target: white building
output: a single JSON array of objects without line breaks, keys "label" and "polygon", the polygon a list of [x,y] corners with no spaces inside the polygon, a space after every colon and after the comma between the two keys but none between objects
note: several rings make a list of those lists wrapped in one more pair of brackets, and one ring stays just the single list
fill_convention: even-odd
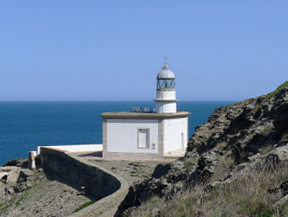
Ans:
[{"label": "white building", "polygon": [[139,109],[129,112],[110,112],[101,114],[103,121],[103,158],[145,158],[149,159],[167,157],[176,157],[183,156],[185,152],[188,140],[188,117],[191,113],[177,111],[177,103],[175,87],[175,75],[168,67],[166,61],[164,65],[157,75],[157,88],[154,111],[150,111],[146,109],[142,111]]}]

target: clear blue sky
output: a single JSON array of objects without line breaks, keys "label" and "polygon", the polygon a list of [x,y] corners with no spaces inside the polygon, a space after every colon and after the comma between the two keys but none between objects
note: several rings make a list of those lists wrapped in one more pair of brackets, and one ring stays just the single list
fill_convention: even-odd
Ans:
[{"label": "clear blue sky", "polygon": [[[155,98],[156,76],[163,64],[165,54],[171,69],[176,75],[177,98],[181,100],[230,100],[237,101],[268,93],[288,79],[288,1],[243,0],[239,1],[224,0],[150,1],[120,1],[68,0],[56,1],[17,0],[13,1],[1,1],[0,6],[0,101],[63,100],[151,100]],[[194,78],[195,77],[245,97],[238,96],[222,90]],[[190,76],[172,67],[178,68],[191,75]]]}]

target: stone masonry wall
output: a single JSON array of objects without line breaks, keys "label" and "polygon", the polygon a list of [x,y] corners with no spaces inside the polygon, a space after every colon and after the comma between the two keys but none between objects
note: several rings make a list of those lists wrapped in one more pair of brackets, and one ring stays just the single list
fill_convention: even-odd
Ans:
[{"label": "stone masonry wall", "polygon": [[59,178],[64,180],[64,181],[73,185],[79,188],[84,188],[87,193],[89,197],[93,198],[93,200],[98,200],[111,194],[118,190],[122,186],[119,180],[110,174],[97,167],[96,166],[80,160],[72,155],[70,155],[62,151],[49,148],[41,147],[41,153],[40,155],[41,159],[41,163],[45,171],[51,171],[56,174]]}]

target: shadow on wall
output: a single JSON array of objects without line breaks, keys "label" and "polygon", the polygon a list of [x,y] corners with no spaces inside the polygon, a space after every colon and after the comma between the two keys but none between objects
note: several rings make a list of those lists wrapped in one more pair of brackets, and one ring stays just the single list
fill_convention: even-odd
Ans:
[{"label": "shadow on wall", "polygon": [[56,180],[63,183],[68,185],[78,190],[83,192],[89,198],[94,201],[96,201],[109,195],[113,193],[118,190],[122,186],[119,180],[110,174],[96,167],[96,166],[83,161],[81,159],[77,158],[59,150],[55,150],[50,148],[41,147],[40,161],[43,168],[46,175],[49,180]]}]

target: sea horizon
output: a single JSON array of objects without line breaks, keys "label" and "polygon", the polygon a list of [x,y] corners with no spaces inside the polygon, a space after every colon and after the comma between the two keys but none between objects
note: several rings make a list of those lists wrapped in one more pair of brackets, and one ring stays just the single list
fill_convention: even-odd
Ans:
[{"label": "sea horizon", "polygon": [[[0,104],[2,102],[150,102],[150,101],[154,103],[154,101],[152,100],[0,100]],[[230,102],[235,103],[239,101],[234,100],[184,100],[180,99],[177,103],[177,104],[183,102]]]},{"label": "sea horizon", "polygon": [[[2,151],[0,154],[0,166],[9,160],[15,158],[28,158],[28,152],[36,150],[37,146],[69,145],[76,144],[102,144],[102,119],[99,114],[106,112],[112,112],[131,111],[131,107],[143,107],[154,108],[155,102],[151,101],[0,101],[0,147]],[[178,102],[178,110],[191,112],[189,119],[189,138],[193,135],[195,127],[207,122],[208,118],[217,107],[229,105],[235,103],[235,101],[187,101],[183,100]]]}]

